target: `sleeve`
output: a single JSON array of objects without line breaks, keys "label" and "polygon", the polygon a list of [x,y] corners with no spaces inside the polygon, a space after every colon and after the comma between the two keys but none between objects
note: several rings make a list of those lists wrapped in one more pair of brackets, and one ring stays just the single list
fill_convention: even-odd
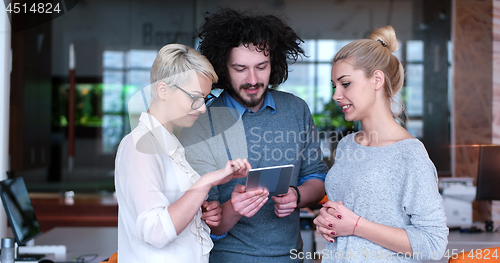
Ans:
[{"label": "sleeve", "polygon": [[[217,165],[210,147],[209,142],[210,138],[207,138],[207,132],[198,121],[193,126],[189,128],[182,129],[178,137],[179,140],[185,149],[185,155],[186,159],[190,165],[198,174],[202,176],[210,172],[217,170]],[[218,186],[214,186],[209,192],[208,201],[219,201],[219,196]]]},{"label": "sleeve", "polygon": [[300,177],[297,184],[298,184],[298,186],[302,185],[305,182],[312,179],[317,179],[322,181],[325,182],[326,174],[324,173],[318,173],[314,174],[310,174]]},{"label": "sleeve", "polygon": [[[140,152],[131,137],[123,141],[117,154],[117,160],[115,165],[117,168],[117,196],[125,202],[120,203],[120,209],[127,210],[122,215],[125,217],[123,221],[129,224],[124,227],[130,228],[134,228],[138,238],[143,241],[148,243],[157,248],[163,248],[169,243],[174,241],[177,236],[175,228],[167,209],[174,200],[169,200],[166,195],[163,182],[163,175],[162,171],[174,171],[164,168],[159,155],[160,154]],[[158,145],[153,144],[153,138],[142,139],[138,142],[150,149],[158,149]]]},{"label": "sleeve", "polygon": [[299,176],[299,184],[301,184],[308,180],[313,179],[319,179],[324,181],[327,173],[327,167],[323,159],[323,155],[320,146],[320,142],[318,132],[316,128],[312,117],[309,110],[308,106],[302,101],[304,105],[303,119],[304,127],[304,132],[300,132],[301,136],[301,142],[305,142],[303,150],[299,155],[301,159],[301,164]]},{"label": "sleeve", "polygon": [[221,235],[218,235],[210,234],[210,236],[212,240],[213,241],[217,241],[227,236],[227,232]]},{"label": "sleeve", "polygon": [[408,156],[405,191],[403,195],[403,208],[410,219],[410,225],[404,227],[409,238],[413,252],[416,257],[436,260],[442,258],[445,252],[448,241],[447,239],[449,231],[446,225],[446,218],[442,204],[442,199],[438,190],[436,168],[428,156],[422,144],[417,150]]}]

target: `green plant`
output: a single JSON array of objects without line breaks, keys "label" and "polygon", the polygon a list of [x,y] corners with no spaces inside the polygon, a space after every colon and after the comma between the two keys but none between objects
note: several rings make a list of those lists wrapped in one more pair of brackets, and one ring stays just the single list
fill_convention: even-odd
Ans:
[{"label": "green plant", "polygon": [[344,115],[342,111],[341,107],[339,107],[337,103],[332,100],[324,105],[324,109],[322,113],[313,114],[313,119],[317,128],[320,130],[344,130],[351,129],[355,124],[351,121],[347,121],[344,119]]}]

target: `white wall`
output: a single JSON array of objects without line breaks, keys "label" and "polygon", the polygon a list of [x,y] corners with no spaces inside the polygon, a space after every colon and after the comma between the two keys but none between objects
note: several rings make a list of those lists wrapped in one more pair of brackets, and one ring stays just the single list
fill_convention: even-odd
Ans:
[{"label": "white wall", "polygon": [[[10,79],[11,57],[11,49],[10,45],[11,39],[10,23],[5,10],[5,6],[2,4],[0,8],[0,180],[3,180],[7,178],[6,171],[9,170],[8,153],[9,112],[10,102]],[[3,205],[0,209],[0,237],[6,237],[7,233],[7,219]]]}]

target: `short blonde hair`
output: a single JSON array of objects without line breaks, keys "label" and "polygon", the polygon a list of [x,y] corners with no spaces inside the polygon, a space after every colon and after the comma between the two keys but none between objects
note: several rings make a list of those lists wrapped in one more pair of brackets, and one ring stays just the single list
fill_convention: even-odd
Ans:
[{"label": "short blonde hair", "polygon": [[[395,95],[400,91],[404,83],[404,69],[400,62],[392,53],[398,49],[398,43],[395,31],[392,26],[386,26],[375,30],[367,39],[362,39],[351,42],[342,48],[334,57],[333,64],[340,60],[351,60],[355,68],[364,70],[366,77],[371,77],[376,70],[383,71],[385,78],[385,84],[384,89],[391,102],[395,99]],[[399,115],[403,110],[402,105],[398,105],[402,108],[394,115]]]},{"label": "short blonde hair", "polygon": [[182,86],[186,84],[192,76],[193,71],[202,75],[212,80],[213,83],[217,82],[218,78],[211,63],[207,59],[207,58],[194,49],[185,45],[177,44],[169,44],[161,48],[152,66],[150,78],[151,86],[151,100],[153,101],[157,99],[156,84],[161,81],[165,82],[169,86],[175,85]]}]

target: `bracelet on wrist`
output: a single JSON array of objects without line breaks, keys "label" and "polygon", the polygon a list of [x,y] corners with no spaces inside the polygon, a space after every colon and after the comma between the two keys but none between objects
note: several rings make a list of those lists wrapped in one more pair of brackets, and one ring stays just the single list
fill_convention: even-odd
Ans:
[{"label": "bracelet on wrist", "polygon": [[359,216],[353,229],[353,231],[352,235],[356,235],[354,233],[359,221],[361,217],[362,216]]},{"label": "bracelet on wrist", "polygon": [[301,197],[300,192],[297,186],[290,185],[289,187],[293,188],[296,192],[297,194],[297,201],[296,199],[297,206],[299,205]]}]

